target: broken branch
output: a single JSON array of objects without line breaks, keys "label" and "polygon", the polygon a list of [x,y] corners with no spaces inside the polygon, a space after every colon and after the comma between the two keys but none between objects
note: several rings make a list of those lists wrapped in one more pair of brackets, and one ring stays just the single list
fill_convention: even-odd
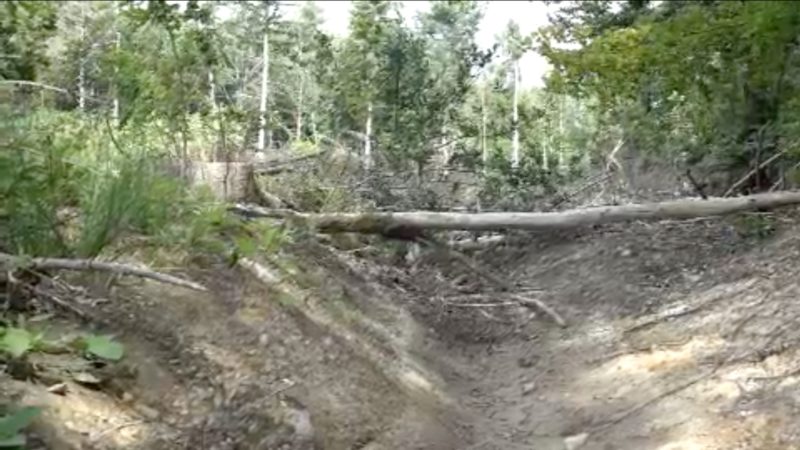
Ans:
[{"label": "broken branch", "polygon": [[19,266],[34,270],[49,270],[98,271],[141,277],[198,291],[207,291],[205,287],[197,283],[179,278],[174,276],[145,269],[126,264],[83,259],[37,258],[27,259],[0,252],[0,264]]},{"label": "broken branch", "polygon": [[735,183],[724,193],[723,197],[728,197],[757,173],[782,156],[788,152],[788,148],[777,153],[771,157],[764,161],[749,172],[743,177]]}]

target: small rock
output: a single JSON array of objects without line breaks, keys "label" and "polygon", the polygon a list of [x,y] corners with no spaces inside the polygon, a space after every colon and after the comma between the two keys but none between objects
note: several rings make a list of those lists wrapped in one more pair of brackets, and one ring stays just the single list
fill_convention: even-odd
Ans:
[{"label": "small rock", "polygon": [[571,436],[564,438],[564,445],[566,450],[576,450],[583,446],[589,437],[588,433],[582,433],[580,434]]},{"label": "small rock", "polygon": [[620,251],[620,256],[623,257],[628,257],[632,255],[632,251],[630,249],[626,248]]},{"label": "small rock", "polygon": [[96,385],[101,383],[103,381],[98,378],[92,374],[87,372],[80,372],[73,375],[73,379],[78,383],[86,385]]},{"label": "small rock", "polygon": [[59,395],[64,395],[66,394],[68,389],[66,384],[64,383],[59,383],[51,386],[47,388],[47,391],[54,394]]},{"label": "small rock", "polygon": [[144,417],[151,420],[155,420],[159,418],[160,413],[155,409],[145,405],[138,405],[137,409]]},{"label": "small rock", "polygon": [[522,393],[523,395],[527,395],[531,393],[535,390],[536,387],[535,382],[532,381],[527,383],[523,384],[522,389]]}]

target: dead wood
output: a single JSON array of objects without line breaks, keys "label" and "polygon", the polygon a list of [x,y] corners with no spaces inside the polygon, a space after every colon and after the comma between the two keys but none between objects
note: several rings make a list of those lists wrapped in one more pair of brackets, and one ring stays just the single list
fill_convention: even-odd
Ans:
[{"label": "dead wood", "polygon": [[57,306],[62,308],[74,314],[82,319],[88,319],[88,314],[76,306],[54,294],[38,287],[34,287],[33,292],[40,298],[51,302]]},{"label": "dead wood", "polygon": [[569,201],[578,195],[594,187],[599,185],[612,177],[613,173],[609,171],[590,178],[581,186],[572,191],[563,193],[556,195],[556,200],[550,205],[554,208],[556,208],[562,204]]},{"label": "dead wood", "polygon": [[513,294],[510,297],[525,306],[534,306],[552,318],[560,327],[565,328],[567,325],[566,321],[553,309],[548,305],[542,301],[534,297],[524,297],[520,295]]},{"label": "dead wood", "polygon": [[699,183],[694,177],[691,173],[691,169],[686,168],[686,176],[695,190],[698,194],[703,200],[709,199],[705,192],[705,188],[707,187],[707,183]]},{"label": "dead wood", "polygon": [[271,208],[285,208],[296,209],[296,206],[289,202],[266,190],[259,184],[254,171],[250,171],[249,177],[253,192],[259,203]]},{"label": "dead wood", "polygon": [[496,235],[492,236],[486,236],[475,239],[462,239],[449,241],[448,246],[459,251],[467,251],[483,249],[494,245],[498,245],[506,241],[507,237],[504,235]]},{"label": "dead wood", "polygon": [[[420,242],[430,247],[440,250],[462,264],[465,267],[477,275],[487,280],[502,291],[509,291],[510,282],[486,270],[481,269],[467,256],[430,239],[419,239]],[[540,300],[516,294],[508,294],[508,297],[520,304],[527,307],[536,307],[550,317],[562,328],[567,326],[566,321],[552,308]]]},{"label": "dead wood", "polygon": [[765,168],[770,164],[788,152],[788,148],[777,153],[760,164],[758,165],[735,183],[724,193],[723,197],[728,197],[751,178]]},{"label": "dead wood", "polygon": [[295,164],[329,154],[328,149],[310,154],[296,157],[289,159],[258,162],[253,165],[254,172],[259,175],[274,175],[286,172],[291,172],[295,170]]},{"label": "dead wood", "polygon": [[401,229],[406,231],[445,230],[487,231],[513,229],[533,231],[558,230],[612,223],[640,220],[691,219],[701,217],[725,215],[747,211],[778,208],[800,203],[800,191],[787,191],[783,192],[757,194],[733,198],[711,198],[707,200],[687,199],[653,203],[595,207],[554,212],[517,212],[463,213],[416,211],[408,212],[348,213],[300,213],[284,210],[271,210],[245,205],[236,205],[231,211],[248,214],[252,217],[279,217],[305,221],[323,233],[354,232],[390,235],[395,230]]},{"label": "dead wood", "polygon": [[84,271],[99,271],[139,277],[200,291],[206,291],[205,287],[197,283],[166,274],[125,264],[83,259],[39,258],[27,259],[0,252],[0,264],[8,266],[16,266],[34,270],[61,270]]}]

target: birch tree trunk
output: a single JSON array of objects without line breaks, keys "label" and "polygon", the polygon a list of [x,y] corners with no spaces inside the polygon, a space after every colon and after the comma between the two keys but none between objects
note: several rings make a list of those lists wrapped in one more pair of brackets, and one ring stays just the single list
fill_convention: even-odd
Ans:
[{"label": "birch tree trunk", "polygon": [[316,125],[316,117],[314,112],[312,108],[312,110],[310,114],[310,129],[312,141],[316,144],[318,144],[319,143]]},{"label": "birch tree trunk", "polygon": [[269,48],[268,23],[263,35],[262,66],[261,93],[259,113],[260,111],[260,124],[257,148],[259,152],[263,153],[267,146],[267,130],[268,126],[267,122],[268,110],[269,80]]},{"label": "birch tree trunk", "polygon": [[216,95],[215,84],[215,80],[213,71],[210,67],[208,71],[209,95],[209,101],[212,111],[215,112],[217,111]]},{"label": "birch tree trunk", "polygon": [[86,56],[85,52],[86,40],[86,19],[85,4],[81,3],[81,7],[80,28],[81,50],[79,71],[78,80],[78,94],[79,108],[82,112],[85,111],[86,105],[86,98],[87,94],[86,89]]},{"label": "birch tree trunk", "polygon": [[549,161],[548,160],[548,137],[543,135],[542,140],[542,167],[544,170],[548,170]]},{"label": "birch tree trunk", "polygon": [[483,173],[485,174],[487,170],[488,159],[487,138],[487,118],[486,95],[486,85],[484,80],[484,84],[481,88],[481,147],[482,153]]},{"label": "birch tree trunk", "polygon": [[441,139],[442,153],[443,173],[445,176],[449,175],[449,168],[448,170],[450,156],[449,147],[447,138],[446,133],[446,123],[443,123],[441,132],[442,134]]},{"label": "birch tree trunk", "polygon": [[300,141],[302,137],[303,115],[303,100],[304,76],[300,83],[297,103],[296,110],[296,131],[295,140]]},{"label": "birch tree trunk", "polygon": [[[113,104],[112,109],[112,119],[116,126],[119,126],[120,120],[120,106],[118,86],[118,82],[119,66],[115,64],[114,71],[115,76]],[[118,2],[114,2],[114,15],[115,37],[115,49],[118,54],[121,47],[121,34],[118,21],[119,21],[120,7]]]},{"label": "birch tree trunk", "polygon": [[564,173],[565,168],[564,147],[564,141],[565,137],[564,128],[564,117],[566,106],[566,96],[562,95],[560,104],[559,113],[559,142],[557,148],[557,162],[558,166],[557,168],[560,173]]},{"label": "birch tree trunk", "polygon": [[514,61],[514,72],[513,95],[513,110],[512,125],[513,129],[512,148],[512,167],[516,169],[519,165],[520,159],[519,126],[519,114],[518,110],[519,92],[520,74],[519,61],[518,59]]},{"label": "birch tree trunk", "polygon": [[371,146],[372,142],[372,133],[373,105],[371,101],[367,104],[367,114],[365,127],[364,146],[364,165],[366,169],[371,168],[372,164],[372,150]]}]

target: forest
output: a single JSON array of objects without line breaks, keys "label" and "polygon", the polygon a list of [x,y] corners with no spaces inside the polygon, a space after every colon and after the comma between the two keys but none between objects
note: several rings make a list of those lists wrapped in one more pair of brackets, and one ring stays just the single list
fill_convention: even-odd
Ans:
[{"label": "forest", "polygon": [[[788,432],[798,405],[787,399],[797,380],[798,334],[793,240],[800,173],[800,3],[784,1],[548,1],[548,24],[528,34],[524,14],[507,23],[487,49],[477,38],[491,1],[434,0],[412,17],[400,2],[381,0],[340,2],[350,13],[345,35],[329,33],[322,7],[313,1],[7,1],[0,5],[0,448],[119,449],[491,449],[796,448],[800,438]],[[742,424],[742,434],[701,408],[734,411],[746,392],[764,405]],[[540,54],[550,66],[541,86],[522,83],[525,55]],[[746,391],[752,380],[775,382]]]}]

